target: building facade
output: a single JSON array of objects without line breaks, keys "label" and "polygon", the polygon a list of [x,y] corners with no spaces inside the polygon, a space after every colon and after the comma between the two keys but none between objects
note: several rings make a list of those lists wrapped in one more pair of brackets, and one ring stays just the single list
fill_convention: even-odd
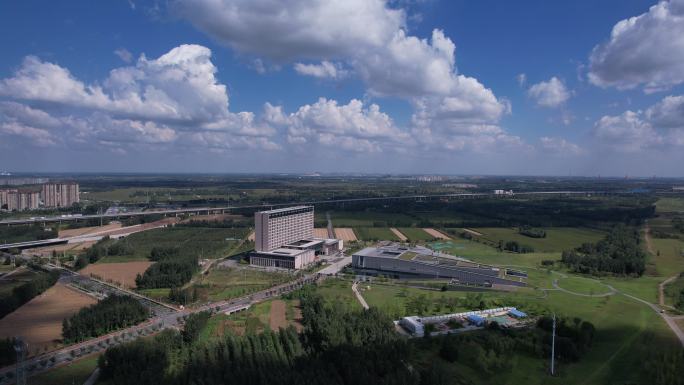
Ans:
[{"label": "building facade", "polygon": [[71,182],[67,183],[49,183],[43,184],[41,196],[42,196],[44,207],[69,207],[80,201],[80,196],[79,185],[76,183]]},{"label": "building facade", "polygon": [[37,209],[39,208],[40,196],[38,192],[28,191],[22,191],[15,189],[4,189],[0,191],[0,208],[11,211],[19,211]]},{"label": "building facade", "polygon": [[294,207],[258,212],[255,213],[255,250],[259,252],[267,252],[297,241],[305,239],[309,239],[313,237],[314,220],[314,207],[310,206],[298,206]]}]

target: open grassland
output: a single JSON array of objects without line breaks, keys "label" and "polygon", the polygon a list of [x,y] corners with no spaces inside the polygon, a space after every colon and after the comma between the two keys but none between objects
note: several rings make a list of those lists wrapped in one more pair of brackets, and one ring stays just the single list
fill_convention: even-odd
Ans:
[{"label": "open grassland", "polygon": [[63,319],[71,316],[83,307],[88,306],[97,302],[94,298],[67,287],[62,284],[58,283],[52,287],[0,320],[0,338],[23,336],[29,345],[30,354],[35,354],[59,346],[61,336]]},{"label": "open grassland", "polygon": [[591,295],[598,295],[611,292],[611,290],[604,284],[595,279],[575,276],[569,276],[566,278],[558,278],[558,286],[564,289],[575,293]]},{"label": "open grassland", "polygon": [[208,275],[200,277],[195,286],[200,294],[201,299],[205,299],[213,301],[224,300],[241,296],[254,292],[285,282],[291,278],[290,274],[279,272],[271,272],[248,268],[231,268],[229,269],[214,269],[210,271]]},{"label": "open grassland", "polygon": [[656,203],[656,212],[684,212],[684,198],[671,198],[660,198]]},{"label": "open grassland", "polygon": [[180,254],[187,253],[211,259],[228,256],[231,252],[247,235],[248,229],[236,228],[168,227],[170,228],[155,229],[130,235],[118,241],[127,245],[131,252],[122,256],[109,256],[100,260],[100,262],[123,262],[147,260],[153,247],[178,247]]},{"label": "open grassland", "polygon": [[407,237],[410,242],[413,242],[433,240],[435,237],[429,234],[421,228],[411,228],[403,227],[398,230]]},{"label": "open grassland", "polygon": [[272,307],[271,301],[266,301],[253,306],[248,310],[228,315],[222,313],[212,316],[205,327],[200,334],[200,342],[230,334],[243,335],[247,332],[255,333],[259,333],[270,327],[271,306]]},{"label": "open grassland", "polygon": [[[345,227],[385,227],[394,226],[394,223],[412,223],[416,221],[416,219],[408,215],[400,213],[363,212],[341,212],[331,212],[331,219],[334,226]],[[319,217],[321,220],[325,219],[325,215]]]},{"label": "open grassland", "polygon": [[135,280],[137,274],[143,274],[146,269],[154,263],[150,261],[132,261],[134,262],[112,263],[106,263],[90,264],[79,272],[87,276],[93,275],[104,281],[117,283],[129,288],[135,288],[136,285]]},{"label": "open grassland", "polygon": [[656,265],[656,270],[658,274],[664,277],[669,277],[684,272],[684,241],[677,239],[651,239],[652,247],[655,253],[652,257]]},{"label": "open grassland", "polygon": [[475,228],[474,230],[482,234],[483,237],[496,243],[500,241],[516,241],[522,244],[532,246],[536,251],[543,252],[559,252],[572,249],[577,247],[584,243],[591,242],[596,242],[604,237],[605,233],[597,230],[580,228],[545,228],[546,234],[546,238],[534,238],[519,234],[517,228]]},{"label": "open grassland", "polygon": [[[64,366],[59,367],[38,375],[29,379],[27,383],[34,385],[66,385],[83,384],[96,368],[99,356],[97,353],[86,358],[74,362]],[[97,382],[99,385],[101,382]]]},{"label": "open grassland", "polygon": [[458,239],[453,239],[449,241],[430,242],[428,245],[439,251],[456,256],[463,257],[479,263],[498,265],[505,265],[529,267],[538,266],[542,260],[560,260],[561,252],[545,253],[536,252],[534,253],[518,254],[507,252],[502,252],[493,247],[472,240]]},{"label": "open grassland", "polygon": [[354,231],[360,240],[369,241],[389,240],[390,241],[397,241],[400,239],[388,228],[361,227],[357,227],[359,228],[354,228]]},{"label": "open grassland", "polygon": [[[489,307],[512,305],[532,314],[555,314],[566,317],[577,317],[592,322],[596,328],[594,343],[588,354],[576,363],[558,364],[559,378],[549,378],[545,373],[548,369],[546,360],[521,355],[513,358],[511,369],[503,369],[488,376],[456,363],[456,369],[475,384],[505,383],[510,384],[586,384],[639,383],[645,379],[635,379],[635,368],[640,367],[643,357],[642,353],[646,343],[654,343],[664,346],[676,346],[677,342],[674,335],[656,313],[645,305],[619,294],[600,298],[583,297],[552,290],[545,295],[536,290],[525,288],[512,293],[489,291],[480,294]],[[369,305],[377,307],[394,317],[407,315],[407,303],[418,297],[429,304],[428,314],[443,314],[455,311],[470,310],[459,306],[451,308],[444,306],[452,298],[462,298],[479,294],[453,291],[442,292],[380,284],[361,284],[362,294]],[[320,291],[332,301],[343,301],[349,306],[358,306],[354,298],[343,294],[343,290],[351,293],[350,282],[330,280]],[[585,291],[588,295],[592,290],[604,292],[606,288],[584,278],[571,275],[567,278],[560,278],[560,286],[577,291]],[[547,280],[545,286],[550,287],[550,281],[559,276],[540,271],[538,281]]]}]

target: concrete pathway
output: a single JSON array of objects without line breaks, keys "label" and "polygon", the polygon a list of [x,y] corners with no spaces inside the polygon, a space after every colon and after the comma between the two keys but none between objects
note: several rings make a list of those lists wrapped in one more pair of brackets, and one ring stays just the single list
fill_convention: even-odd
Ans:
[{"label": "concrete pathway", "polygon": [[352,289],[356,297],[360,303],[363,308],[367,310],[369,307],[367,303],[358,290],[358,283],[356,282],[354,282],[352,286]]}]

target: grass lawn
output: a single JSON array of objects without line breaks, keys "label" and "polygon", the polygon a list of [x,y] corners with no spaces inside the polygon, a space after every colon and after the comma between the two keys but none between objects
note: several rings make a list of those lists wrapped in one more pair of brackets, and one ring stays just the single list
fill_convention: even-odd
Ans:
[{"label": "grass lawn", "polygon": [[202,276],[195,284],[203,300],[205,299],[213,301],[223,300],[238,297],[270,287],[293,279],[290,274],[278,272],[270,272],[246,268],[233,268],[229,269],[212,269],[207,276]]},{"label": "grass lawn", "polygon": [[420,228],[408,228],[405,227],[397,229],[407,237],[410,242],[425,241],[433,240],[435,238]]},{"label": "grass lawn", "polygon": [[[592,322],[597,330],[592,348],[579,362],[559,364],[558,369],[560,376],[552,379],[545,374],[547,363],[546,359],[521,355],[513,357],[513,368],[499,371],[487,376],[456,364],[450,364],[475,384],[519,384],[592,384],[643,383],[644,379],[636,378],[638,371],[633,369],[642,365],[644,345],[655,343],[664,346],[677,344],[677,340],[658,315],[647,306],[621,295],[599,298],[582,297],[556,291],[549,292],[545,298],[539,292],[531,289],[522,289],[515,292],[485,292],[481,294],[488,302],[488,306],[514,305],[531,314],[555,314],[565,317],[577,317]],[[404,314],[408,298],[422,295],[431,302],[430,313],[447,313],[452,310],[442,307],[439,312],[436,307],[442,298],[465,297],[468,293],[451,291],[442,292],[375,284],[368,291],[367,284],[361,284],[362,294],[368,303],[379,308],[395,318]],[[327,298],[347,301],[351,304],[359,304],[353,299],[349,281],[328,280],[320,290]],[[561,286],[573,291],[604,292],[607,288],[585,278],[571,275],[569,279],[560,279]],[[553,279],[546,271],[537,271],[539,282]],[[635,280],[623,283],[628,285],[641,281]],[[467,310],[459,308],[454,311]]]},{"label": "grass lawn", "polygon": [[388,228],[362,227],[355,227],[354,230],[355,233],[360,240],[368,241],[387,240],[393,241],[397,241],[400,239]]},{"label": "grass lawn", "polygon": [[684,277],[678,277],[677,279],[665,286],[664,291],[664,297],[665,304],[672,306],[678,301],[680,294],[684,288]]},{"label": "grass lawn", "polygon": [[97,366],[98,355],[93,355],[91,356],[77,361],[68,365],[59,367],[33,377],[27,378],[27,383],[35,385],[62,385],[83,384],[91,374]]},{"label": "grass lawn", "polygon": [[561,252],[544,253],[538,252],[533,253],[519,254],[507,252],[502,252],[493,247],[471,240],[456,238],[449,241],[432,242],[427,246],[440,245],[439,251],[456,256],[463,257],[480,263],[496,265],[506,265],[528,267],[535,267],[539,265],[542,260],[560,260]]},{"label": "grass lawn", "polygon": [[603,284],[594,279],[575,276],[568,276],[568,278],[557,278],[559,287],[576,293],[594,295],[610,292],[610,289]]},{"label": "grass lawn", "polygon": [[[664,277],[669,277],[684,272],[684,241],[677,239],[652,239],[653,248],[656,254],[653,258],[658,274]],[[658,251],[661,255],[656,255]]]},{"label": "grass lawn", "polygon": [[611,285],[617,289],[626,293],[647,301],[654,303],[658,303],[658,284],[664,280],[660,277],[643,276],[638,278],[629,278],[607,277],[601,278],[601,282]]},{"label": "grass lawn", "polygon": [[505,242],[508,241],[515,241],[532,247],[538,252],[561,252],[565,250],[569,250],[577,247],[584,243],[591,242],[596,242],[604,237],[605,233],[597,230],[581,228],[544,228],[546,234],[546,238],[534,238],[519,234],[517,228],[474,228],[473,230],[482,233],[484,238],[488,239],[497,243],[501,240]]},{"label": "grass lawn", "polygon": [[327,300],[333,303],[337,306],[344,306],[350,309],[354,309],[358,310],[362,308],[351,289],[352,282],[339,279],[328,279],[319,285],[317,291],[323,295]]},{"label": "grass lawn", "polygon": [[684,198],[660,198],[656,203],[656,212],[684,212]]}]

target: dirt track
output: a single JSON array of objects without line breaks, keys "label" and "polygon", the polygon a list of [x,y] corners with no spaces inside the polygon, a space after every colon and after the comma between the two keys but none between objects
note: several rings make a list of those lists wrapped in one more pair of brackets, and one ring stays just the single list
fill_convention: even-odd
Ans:
[{"label": "dirt track", "polygon": [[81,308],[98,302],[93,298],[68,287],[58,283],[39,296],[34,298],[9,315],[0,320],[0,338],[22,336],[29,345],[29,351],[34,354],[48,348],[56,347],[61,339],[62,323],[63,319],[71,316]]},{"label": "dirt track", "polygon": [[271,330],[276,331],[280,328],[285,328],[289,325],[286,316],[286,303],[281,300],[273,300],[271,304],[270,315],[269,323]]},{"label": "dirt track", "polygon": [[82,227],[84,228],[68,229],[59,231],[58,236],[61,238],[65,238],[86,235],[97,233],[104,231],[113,230],[121,228],[123,226],[119,223],[112,223],[104,226]]}]

